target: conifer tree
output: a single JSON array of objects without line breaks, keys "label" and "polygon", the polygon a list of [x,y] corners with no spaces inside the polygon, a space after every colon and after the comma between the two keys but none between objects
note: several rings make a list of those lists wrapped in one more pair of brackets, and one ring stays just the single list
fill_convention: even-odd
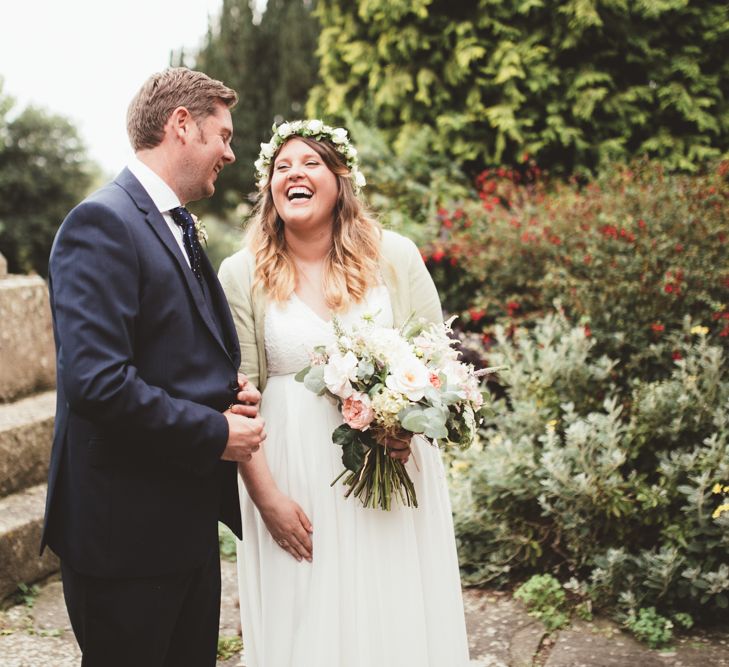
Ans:
[{"label": "conifer tree", "polygon": [[255,189],[254,163],[260,149],[260,143],[269,139],[274,120],[294,119],[302,116],[308,94],[317,81],[318,64],[315,55],[318,33],[318,24],[312,13],[311,3],[303,0],[269,0],[258,23],[249,0],[223,0],[220,15],[211,20],[203,45],[193,56],[173,55],[173,62],[194,67],[234,88],[239,94],[239,103],[233,110],[235,163],[221,171],[216,187],[217,196],[198,204],[198,208],[223,213],[232,209]]}]

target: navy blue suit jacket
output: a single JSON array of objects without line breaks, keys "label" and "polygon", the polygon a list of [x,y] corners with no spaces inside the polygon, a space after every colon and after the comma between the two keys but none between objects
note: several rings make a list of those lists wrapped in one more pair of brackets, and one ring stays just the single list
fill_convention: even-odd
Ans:
[{"label": "navy blue suit jacket", "polygon": [[137,179],[126,169],[112,182],[72,209],[57,233],[50,258],[49,285],[57,355],[57,408],[41,550],[47,544],[77,572],[100,577],[149,576],[186,570],[203,564],[217,540],[217,520],[224,520],[240,537],[240,523],[235,464],[219,460],[228,438],[228,425],[222,413],[235,398],[240,357],[238,342],[228,305],[209,261],[203,256],[202,268],[208,289],[207,300],[164,219]]}]

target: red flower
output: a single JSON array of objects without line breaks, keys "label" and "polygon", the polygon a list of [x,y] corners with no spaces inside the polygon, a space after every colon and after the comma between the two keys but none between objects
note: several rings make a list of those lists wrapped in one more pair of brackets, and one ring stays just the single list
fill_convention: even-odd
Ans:
[{"label": "red flower", "polygon": [[657,332],[662,332],[665,330],[665,326],[663,324],[657,323],[653,323],[651,326],[652,331]]},{"label": "red flower", "polygon": [[642,229],[646,228],[646,224],[644,220],[643,219],[639,219],[638,222],[638,226]]},{"label": "red flower", "polygon": [[592,334],[591,329],[589,325],[585,325],[584,328],[584,333],[586,337],[590,337]]},{"label": "red flower", "polygon": [[441,261],[445,256],[445,254],[443,250],[439,249],[434,251],[432,255],[432,259],[437,263]]},{"label": "red flower", "polygon": [[485,310],[481,309],[471,308],[468,311],[470,317],[472,322],[477,322],[485,316]]},{"label": "red flower", "polygon": [[667,293],[672,293],[674,289],[674,286],[670,283],[669,283],[664,286],[664,291]]},{"label": "red flower", "polygon": [[508,316],[512,317],[516,311],[520,309],[520,305],[519,303],[514,301],[511,301],[506,304],[506,308]]},{"label": "red flower", "polygon": [[455,267],[456,265],[457,267],[457,259],[456,257],[452,257],[450,260],[450,265]]},{"label": "red flower", "polygon": [[449,229],[453,227],[453,222],[448,218],[444,218],[442,223],[443,227],[448,228],[450,228]]},{"label": "red flower", "polygon": [[674,350],[672,353],[672,359],[675,360],[675,361],[680,360],[683,358],[681,353],[677,350]]},{"label": "red flower", "polygon": [[677,243],[675,246],[675,252],[682,252],[684,249],[684,245],[680,243]]}]

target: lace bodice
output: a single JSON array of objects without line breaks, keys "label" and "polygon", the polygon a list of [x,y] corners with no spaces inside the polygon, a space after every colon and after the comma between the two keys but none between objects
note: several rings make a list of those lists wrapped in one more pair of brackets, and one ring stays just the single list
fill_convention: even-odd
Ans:
[{"label": "lace bodice", "polygon": [[[294,293],[285,303],[269,302],[266,308],[265,331],[265,346],[269,376],[295,374],[308,365],[310,360],[310,354],[314,347],[332,342],[334,336],[331,322],[325,321],[318,315]],[[393,326],[392,310],[388,291],[383,284],[370,290],[362,302],[354,305],[346,313],[338,315],[338,319],[345,324],[354,324],[363,314],[371,314],[379,326]]]}]

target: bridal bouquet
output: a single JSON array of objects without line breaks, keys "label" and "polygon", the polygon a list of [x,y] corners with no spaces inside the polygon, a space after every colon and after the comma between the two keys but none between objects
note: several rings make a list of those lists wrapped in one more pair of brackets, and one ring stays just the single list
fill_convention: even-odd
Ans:
[{"label": "bridal bouquet", "polygon": [[295,378],[316,394],[331,396],[339,405],[344,421],[332,434],[333,442],[343,448],[342,462],[346,468],[331,484],[344,477],[348,498],[352,493],[367,507],[389,510],[395,495],[406,505],[418,507],[414,485],[403,463],[389,456],[390,443],[420,434],[437,444],[454,444],[464,449],[472,443],[481,420],[478,415],[484,401],[479,376],[497,370],[493,368],[475,372],[472,367],[459,361],[459,352],[453,348],[457,342],[449,336],[451,320],[443,324],[406,323],[401,329],[379,327],[366,317],[347,330],[337,319],[333,320],[335,340],[331,345],[315,347],[310,365],[299,372]]}]

